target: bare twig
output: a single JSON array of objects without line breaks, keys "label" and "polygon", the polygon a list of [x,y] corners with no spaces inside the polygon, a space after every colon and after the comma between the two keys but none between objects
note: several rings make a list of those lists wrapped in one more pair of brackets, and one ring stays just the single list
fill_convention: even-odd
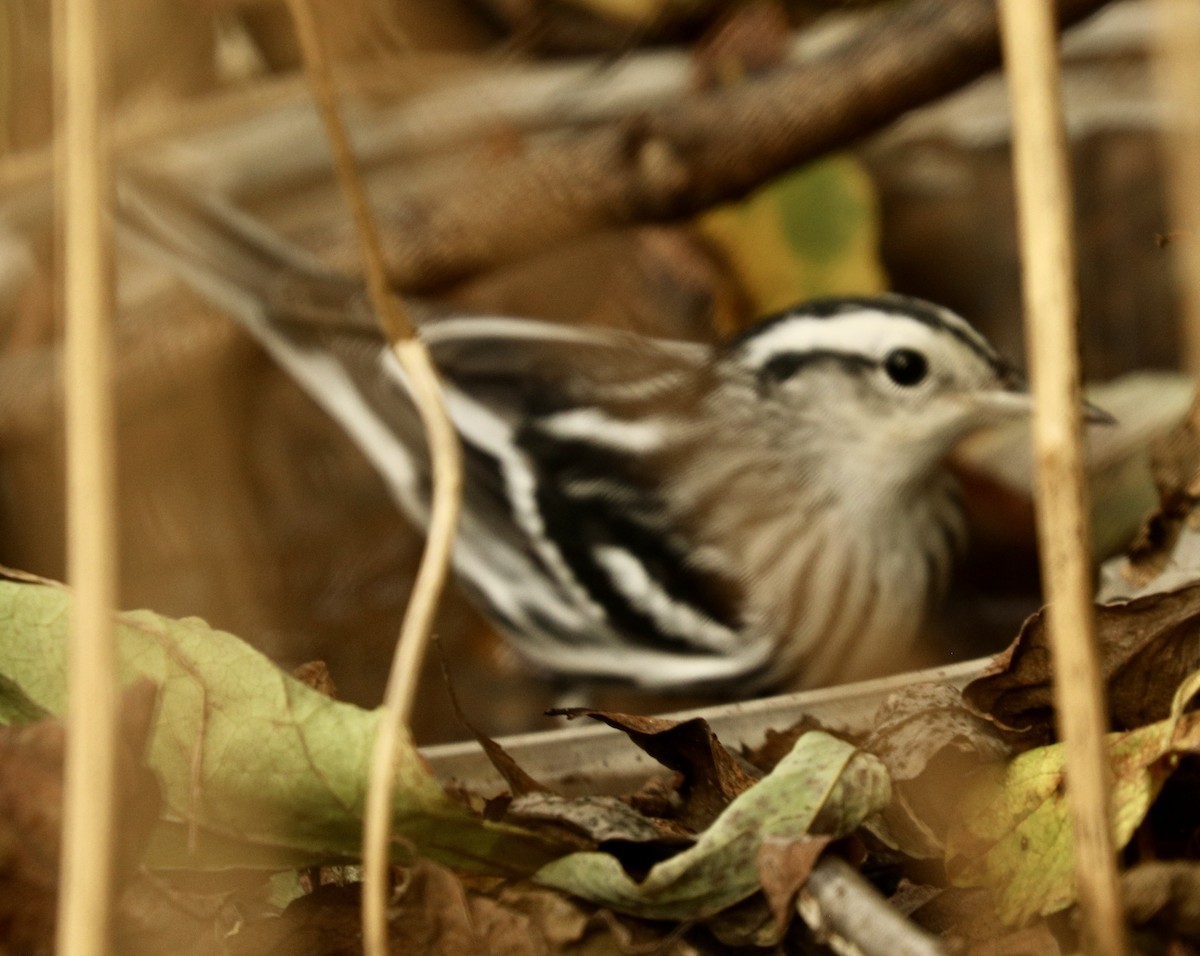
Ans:
[{"label": "bare twig", "polygon": [[897,912],[857,870],[840,857],[826,856],[817,863],[806,885],[799,894],[797,909],[802,919],[838,956],[944,956],[948,951],[941,942]]},{"label": "bare twig", "polygon": [[433,618],[449,569],[461,501],[462,472],[461,449],[455,428],[449,417],[436,371],[399,299],[389,290],[378,234],[338,109],[330,69],[309,0],[288,0],[311,82],[334,154],[339,181],[353,211],[371,302],[385,333],[406,373],[429,440],[433,475],[432,507],[426,546],[411,595],[392,664],[375,744],[365,809],[363,848],[364,872],[362,901],[364,950],[367,956],[387,956],[386,899],[390,858],[390,834],[397,744],[408,724]]},{"label": "bare twig", "polygon": [[1125,953],[1125,938],[1115,863],[1109,802],[1110,776],[1104,738],[1107,727],[1095,642],[1088,515],[1083,474],[1082,407],[1079,379],[1072,207],[1052,10],[1041,0],[1002,0],[1000,7],[1008,78],[1012,89],[1015,163],[1029,366],[1035,402],[1033,425],[1036,460],[1036,506],[1043,580],[1054,663],[1055,701],[1059,732],[1065,743],[1067,794],[1072,812],[1077,881],[1086,952],[1109,956]]},{"label": "bare twig", "polygon": [[117,678],[113,611],[116,593],[114,427],[111,393],[111,250],[107,214],[110,187],[105,122],[105,56],[99,0],[61,0],[56,10],[57,61],[63,117],[59,143],[60,195],[64,222],[64,270],[67,462],[68,576],[76,591],[72,614],[65,770],[64,827],[56,948],[65,956],[108,953],[111,945],[117,744]]},{"label": "bare twig", "polygon": [[303,54],[312,94],[317,103],[334,160],[335,169],[346,201],[350,208],[371,302],[388,340],[393,343],[414,337],[416,332],[400,300],[392,292],[387,281],[379,237],[344,124],[339,113],[331,71],[321,40],[319,26],[307,0],[287,0]]},{"label": "bare twig", "polygon": [[1153,62],[1159,93],[1169,106],[1167,126],[1164,131],[1166,179],[1170,226],[1183,234],[1173,244],[1183,316],[1184,367],[1194,376],[1200,376],[1200,6],[1193,0],[1158,0],[1160,45]]}]

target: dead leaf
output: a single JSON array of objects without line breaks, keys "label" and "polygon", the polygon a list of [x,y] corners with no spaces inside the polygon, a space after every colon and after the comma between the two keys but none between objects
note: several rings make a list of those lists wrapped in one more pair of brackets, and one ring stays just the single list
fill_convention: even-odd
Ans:
[{"label": "dead leaf", "polygon": [[1045,924],[1037,924],[978,943],[968,950],[967,956],[1060,956],[1061,949],[1057,940]]},{"label": "dead leaf", "polygon": [[[65,727],[59,719],[50,718],[19,728],[0,727],[0,925],[4,930],[0,948],[19,952],[48,949],[54,930],[63,806],[62,773],[66,739]],[[118,818],[121,827],[115,874],[119,886],[129,878],[143,855],[162,803],[156,778],[141,763],[157,698],[153,686],[144,681],[131,688],[122,699],[118,776]]]},{"label": "dead leaf", "polygon": [[906,878],[902,878],[899,882],[896,889],[888,899],[893,908],[905,916],[909,916],[926,906],[945,892],[944,887],[926,883],[919,883],[913,882]]},{"label": "dead leaf", "polygon": [[725,947],[737,951],[744,947],[752,947],[756,950],[777,948],[787,928],[780,929],[763,894],[756,894],[739,903],[705,920],[704,925],[706,930]]},{"label": "dead leaf", "polygon": [[885,769],[876,757],[828,734],[813,731],[800,739],[791,753],[769,775],[736,798],[690,848],[652,867],[643,879],[634,880],[614,856],[604,853],[574,853],[545,865],[534,877],[541,884],[554,886],[617,911],[651,919],[702,919],[716,915],[753,895],[760,887],[758,851],[766,840],[794,841],[815,834],[838,837],[848,834],[889,802],[890,787]]},{"label": "dead leaf", "polygon": [[1122,896],[1127,919],[1132,925],[1149,929],[1170,939],[1182,937],[1194,942],[1200,942],[1200,864],[1190,860],[1154,861],[1142,864],[1121,875]]},{"label": "dead leaf", "polygon": [[121,897],[114,951],[122,956],[160,956],[166,952],[174,956],[230,956],[224,942],[255,922],[277,922],[282,906],[270,906],[271,878],[263,874],[244,871],[235,874],[223,873],[211,883],[195,879],[196,874],[177,871],[169,875],[141,871]]},{"label": "dead leaf", "polygon": [[1118,574],[1121,581],[1128,587],[1140,589],[1149,585],[1170,567],[1181,535],[1187,529],[1200,497],[1200,409],[1194,403],[1187,419],[1169,434],[1159,440],[1152,456],[1152,472],[1159,498],[1159,508],[1143,525],[1125,560],[1120,563]]},{"label": "dead leaf", "polygon": [[331,699],[337,699],[337,688],[327,665],[324,661],[315,660],[301,664],[292,670],[292,676],[304,684]]},{"label": "dead leaf", "polygon": [[[424,956],[548,956],[605,956],[619,950],[612,925],[594,918],[594,908],[571,900],[554,891],[520,882],[508,885],[473,885],[449,870],[423,859],[405,870],[389,905],[389,953],[399,956],[418,953]],[[253,924],[230,939],[229,956],[357,956],[361,952],[360,885],[346,887],[324,886],[292,904],[278,920]],[[683,956],[691,950],[673,941],[667,928],[642,926],[642,932],[651,932],[658,951],[669,956]]]},{"label": "dead leaf", "polygon": [[[145,610],[118,614],[119,655],[123,681],[152,680],[161,689],[146,761],[163,786],[165,807],[150,850],[155,863],[177,867],[259,867],[275,870],[356,856],[361,846],[361,813],[370,748],[381,714],[326,698],[293,679],[245,643],[194,618],[175,620]],[[417,843],[422,853],[470,868],[517,865],[530,870],[563,850],[544,838],[480,820],[449,799],[408,736],[397,746],[394,830],[398,854]],[[18,689],[20,710],[29,703],[59,713],[66,705],[67,622],[72,598],[67,588],[5,569],[0,576],[0,674],[0,695]]]},{"label": "dead leaf", "polygon": [[[1073,838],[1063,778],[1064,746],[1058,744],[1025,752],[1002,768],[986,768],[969,785],[947,838],[946,869],[952,884],[964,887],[987,887],[995,897],[997,915],[1006,925],[1022,926],[1036,916],[1062,911],[1075,900]],[[1106,742],[1112,773],[1112,803],[1114,844],[1124,848],[1183,753],[1195,753],[1200,746],[1200,713],[1182,714],[1200,684],[1199,672],[1179,686],[1169,719],[1132,731],[1108,735]]]},{"label": "dead leaf", "polygon": [[595,796],[568,798],[546,792],[536,792],[514,798],[506,810],[506,820],[537,830],[537,823],[551,822],[565,826],[587,838],[593,844],[615,841],[638,843],[665,843],[675,845],[689,844],[694,841],[690,831],[669,821],[649,819],[619,798],[610,796]]},{"label": "dead leaf", "polygon": [[793,725],[783,730],[766,729],[763,743],[757,747],[743,750],[743,756],[748,763],[765,773],[770,772],[792,749],[798,739],[806,733],[813,730],[831,730],[809,715],[805,715]]},{"label": "dead leaf", "polygon": [[768,839],[760,846],[758,854],[759,877],[763,892],[777,927],[781,930],[789,924],[797,893],[805,885],[818,859],[832,840],[830,836],[817,835],[803,837],[793,840]]},{"label": "dead leaf", "polygon": [[948,684],[925,683],[912,685],[891,695],[882,702],[875,715],[874,728],[862,746],[880,758],[887,767],[893,782],[915,780],[925,773],[931,760],[945,749],[950,748],[991,761],[1007,756],[1008,746],[989,724],[968,710],[958,689]]},{"label": "dead leaf", "polygon": [[951,817],[951,806],[956,790],[954,784],[986,763],[999,761],[1008,754],[1008,747],[991,724],[967,710],[958,689],[946,684],[917,684],[889,696],[878,708],[874,728],[862,746],[879,757],[887,768],[893,784],[893,800],[878,817],[867,823],[867,828],[889,846],[916,858],[936,858],[943,854],[945,829]]},{"label": "dead leaf", "polygon": [[[1174,691],[1187,675],[1200,667],[1200,584],[1181,589],[1096,608],[1096,624],[1102,677],[1108,692],[1108,706],[1115,729],[1128,730],[1166,718]],[[993,671],[969,683],[962,696],[971,707],[994,718],[1001,726],[1031,733],[1036,740],[1053,740],[1053,693],[1051,657],[1043,610],[1029,618],[1012,646],[995,660]]]},{"label": "dead leaf", "polygon": [[677,812],[676,820],[696,833],[706,829],[734,798],[754,785],[755,780],[720,742],[705,720],[697,718],[680,722],[657,718],[578,708],[551,712],[571,717],[588,716],[623,732],[640,748],[665,766],[683,775],[684,781],[680,791],[683,801]]},{"label": "dead leaf", "polygon": [[518,797],[536,793],[551,793],[550,789],[539,782],[521,768],[502,746],[493,739],[475,729],[467,724],[491,763],[508,785],[513,796]]}]

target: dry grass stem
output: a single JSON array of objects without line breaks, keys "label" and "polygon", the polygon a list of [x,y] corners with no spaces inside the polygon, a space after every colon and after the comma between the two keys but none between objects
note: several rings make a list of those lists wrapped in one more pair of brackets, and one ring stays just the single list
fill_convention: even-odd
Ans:
[{"label": "dry grass stem", "polygon": [[1078,890],[1084,934],[1084,951],[1099,956],[1118,956],[1126,951],[1109,808],[1110,771],[1103,742],[1107,724],[1095,645],[1088,514],[1083,477],[1082,415],[1076,330],[1075,259],[1071,236],[1072,207],[1052,7],[1041,0],[1002,0],[1000,7],[1006,71],[1013,99],[1014,155],[1023,271],[1028,360],[1035,401],[1033,422],[1039,545],[1055,672],[1055,700],[1059,734],[1065,743],[1067,792],[1072,812]]},{"label": "dry grass stem", "polygon": [[415,336],[415,329],[398,298],[392,294],[387,278],[379,236],[345,126],[340,114],[330,66],[320,37],[319,26],[308,0],[287,0],[301,48],[312,93],[318,107],[333,156],[335,169],[345,199],[351,210],[363,260],[366,281],[373,307],[389,341],[394,342]]},{"label": "dry grass stem", "polygon": [[354,217],[373,307],[402,367],[409,376],[414,399],[425,427],[433,468],[433,496],[427,540],[394,655],[375,744],[365,809],[363,848],[363,939],[366,956],[384,956],[388,953],[386,907],[396,747],[401,734],[406,733],[434,615],[448,573],[460,509],[462,478],[461,446],[448,414],[436,370],[401,303],[389,287],[379,236],[338,108],[331,72],[309,0],[288,0],[314,93],[331,144],[338,178]]},{"label": "dry grass stem", "polygon": [[1158,0],[1159,46],[1154,58],[1155,76],[1160,95],[1169,107],[1164,135],[1168,226],[1183,235],[1173,244],[1182,307],[1184,366],[1193,376],[1200,376],[1200,5],[1194,0]]},{"label": "dry grass stem", "polygon": [[374,748],[364,816],[362,913],[365,953],[369,956],[385,956],[388,952],[386,910],[390,856],[391,808],[395,781],[394,758],[400,734],[406,732],[433,620],[450,563],[460,508],[462,488],[461,448],[458,435],[445,409],[440,383],[426,349],[417,338],[393,342],[393,349],[409,375],[413,396],[421,412],[433,464],[433,496],[427,540],[405,615],[389,675],[382,714]]},{"label": "dry grass stem", "polygon": [[61,131],[58,143],[59,195],[64,224],[64,274],[68,548],[68,577],[76,591],[71,630],[63,839],[56,950],[64,956],[94,956],[109,953],[112,920],[117,738],[117,680],[113,610],[116,594],[114,425],[111,389],[111,250],[107,213],[110,186],[105,121],[105,53],[99,0],[60,0],[55,10]]}]

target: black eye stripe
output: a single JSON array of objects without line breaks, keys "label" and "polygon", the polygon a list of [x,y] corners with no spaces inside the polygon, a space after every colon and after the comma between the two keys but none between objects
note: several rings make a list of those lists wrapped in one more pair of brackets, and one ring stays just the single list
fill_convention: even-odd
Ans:
[{"label": "black eye stripe", "polygon": [[784,353],[774,356],[762,366],[759,372],[760,379],[765,382],[779,382],[786,381],[805,368],[815,364],[838,363],[848,372],[867,370],[877,367],[877,363],[865,356],[857,353],[841,352],[834,350],[812,350],[808,351]]}]

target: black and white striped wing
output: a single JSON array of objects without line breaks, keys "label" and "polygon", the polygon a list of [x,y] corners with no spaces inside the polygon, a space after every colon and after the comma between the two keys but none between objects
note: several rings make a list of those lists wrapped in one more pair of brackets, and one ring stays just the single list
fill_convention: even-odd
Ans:
[{"label": "black and white striped wing", "polygon": [[444,321],[428,329],[427,340],[445,379],[450,412],[463,438],[468,471],[465,519],[456,557],[460,574],[529,658],[558,673],[616,678],[653,686],[695,686],[711,681],[727,681],[753,665],[744,655],[739,587],[728,572],[697,562],[685,528],[669,511],[660,491],[664,474],[698,437],[683,425],[708,353],[702,347],[585,331],[518,319],[465,318]]},{"label": "black and white striped wing", "polygon": [[[660,688],[736,681],[763,668],[761,641],[751,647],[742,640],[739,589],[728,570],[697,562],[685,528],[670,514],[660,496],[662,469],[679,466],[673,455],[696,436],[676,427],[682,404],[692,400],[707,348],[517,319],[483,317],[446,319],[422,328],[445,382],[449,410],[464,440],[466,495],[454,560],[459,577],[528,658],[559,674],[620,679]],[[398,503],[420,525],[426,522],[430,475],[424,436],[398,360],[373,331],[362,286],[330,271],[218,199],[192,194],[171,184],[147,181],[122,185],[119,223],[123,237],[136,249],[166,264],[207,297],[228,310],[350,435],[384,478]]]}]

